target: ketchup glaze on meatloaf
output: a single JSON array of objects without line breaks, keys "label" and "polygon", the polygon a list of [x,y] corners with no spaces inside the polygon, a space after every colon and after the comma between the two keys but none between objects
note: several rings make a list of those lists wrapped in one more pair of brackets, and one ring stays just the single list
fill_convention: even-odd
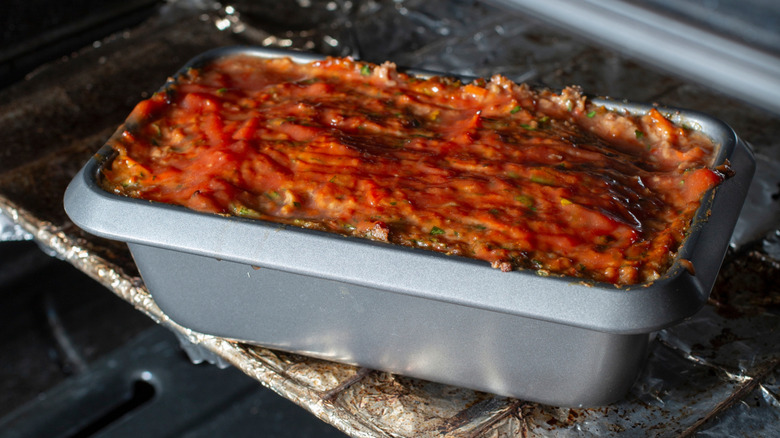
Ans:
[{"label": "ketchup glaze on meatloaf", "polygon": [[418,78],[400,72],[391,64],[376,65],[337,57],[302,65],[287,58],[267,59],[238,55],[219,59],[203,67],[190,69],[169,83],[165,90],[138,104],[119,133],[109,142],[118,154],[103,171],[102,183],[105,190],[126,196],[185,206],[196,210],[266,220],[484,260],[502,270],[522,269],[625,285],[654,281],[669,268],[704,194],[725,177],[712,167],[714,144],[700,132],[672,123],[654,108],[641,117],[613,112],[589,102],[574,86],[557,93],[516,84],[500,76],[467,84],[445,77]]}]

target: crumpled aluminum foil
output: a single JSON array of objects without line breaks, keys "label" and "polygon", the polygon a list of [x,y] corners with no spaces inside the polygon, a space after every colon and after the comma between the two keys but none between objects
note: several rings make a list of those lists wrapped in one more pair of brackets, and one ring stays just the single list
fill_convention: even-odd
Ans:
[{"label": "crumpled aluminum foil", "polygon": [[31,240],[33,236],[12,220],[4,215],[0,215],[0,242]]},{"label": "crumpled aluminum foil", "polygon": [[[467,0],[354,1],[350,0],[242,1],[226,4],[205,0],[182,0],[165,3],[157,15],[134,28],[115,34],[30,74],[25,81],[0,93],[0,133],[9,145],[8,159],[0,163],[0,212],[12,221],[3,226],[3,240],[32,237],[49,252],[65,259],[180,337],[193,360],[232,365],[353,437],[477,437],[664,436],[780,436],[780,406],[778,391],[780,277],[777,185],[780,127],[776,115],[765,113],[612,52],[588,44],[546,24],[485,4]],[[709,305],[689,320],[657,333],[644,370],[626,399],[613,405],[590,410],[547,406],[251,346],[194,332],[169,320],[146,290],[124,245],[87,235],[71,224],[62,210],[61,197],[69,180],[127,115],[134,104],[158,88],[167,77],[191,57],[210,48],[237,44],[278,46],[333,55],[349,55],[376,62],[391,60],[401,66],[482,77],[500,72],[514,80],[559,87],[578,83],[589,93],[696,109],[722,118],[751,143],[759,155],[758,174]]]}]

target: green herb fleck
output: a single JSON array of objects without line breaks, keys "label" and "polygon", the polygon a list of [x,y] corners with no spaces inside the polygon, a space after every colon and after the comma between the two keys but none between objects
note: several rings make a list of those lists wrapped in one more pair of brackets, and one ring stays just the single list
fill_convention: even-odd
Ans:
[{"label": "green herb fleck", "polygon": [[568,102],[567,100],[567,111],[569,111],[569,112],[573,110],[573,103],[570,99]]},{"label": "green herb fleck", "polygon": [[440,235],[445,233],[446,232],[442,229],[436,226],[435,226],[431,228],[430,235]]},{"label": "green herb fleck", "polygon": [[637,139],[642,139],[640,138],[644,137],[644,133],[641,131],[637,129],[636,131],[635,129],[635,135]]},{"label": "green herb fleck", "polygon": [[299,208],[301,207],[301,203],[296,201],[293,201],[293,205],[294,207]]},{"label": "green herb fleck", "polygon": [[548,116],[544,116],[539,119],[539,123],[545,123],[549,121],[550,119],[550,117]]},{"label": "green herb fleck", "polygon": [[587,115],[588,118],[592,118],[596,115],[596,111],[594,110],[592,111],[590,111]]},{"label": "green herb fleck", "polygon": [[536,130],[536,127],[532,126],[528,124],[521,124],[521,126],[527,130],[532,131]]},{"label": "green herb fleck", "polygon": [[544,176],[533,175],[530,179],[532,182],[540,184],[545,185],[551,186],[555,184],[555,181],[552,180],[544,177]]},{"label": "green herb fleck", "polygon": [[495,216],[499,216],[501,213],[501,211],[495,208],[490,208],[488,212],[492,215]]},{"label": "green herb fleck", "polygon": [[372,72],[370,66],[365,64],[361,66],[360,71],[361,75],[366,76],[370,76]]},{"label": "green herb fleck", "polygon": [[269,199],[273,200],[277,200],[280,198],[280,194],[279,193],[275,191],[270,191],[272,192],[266,192],[265,194]]},{"label": "green herb fleck", "polygon": [[522,110],[522,107],[518,105],[514,107],[513,107],[510,112],[512,114],[514,114]]},{"label": "green herb fleck", "polygon": [[239,204],[230,204],[229,208],[234,215],[252,218],[257,218],[261,216],[260,213],[243,205]]},{"label": "green herb fleck", "polygon": [[222,95],[226,93],[228,90],[228,89],[223,87],[216,90],[216,92],[218,95]]},{"label": "green herb fleck", "polygon": [[519,202],[524,206],[532,210],[535,210],[535,202],[533,197],[526,195],[522,194],[515,197],[515,200]]}]

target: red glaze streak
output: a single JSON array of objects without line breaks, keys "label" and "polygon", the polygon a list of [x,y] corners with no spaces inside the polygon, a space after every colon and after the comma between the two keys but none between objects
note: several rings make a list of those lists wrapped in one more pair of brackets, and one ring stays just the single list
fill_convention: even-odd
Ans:
[{"label": "red glaze streak", "polygon": [[200,69],[191,69],[166,90],[137,105],[121,133],[111,141],[119,155],[104,172],[106,189],[123,195],[186,206],[196,210],[268,220],[481,259],[503,270],[523,268],[619,284],[632,284],[655,280],[668,269],[705,191],[719,183],[724,175],[711,169],[713,144],[700,133],[674,125],[656,110],[637,117],[612,112],[588,102],[574,87],[557,94],[517,85],[500,76],[466,85],[444,78],[417,79],[398,72],[391,63],[378,66],[345,59],[329,59],[303,66],[286,59],[268,60],[239,56],[220,60]]}]

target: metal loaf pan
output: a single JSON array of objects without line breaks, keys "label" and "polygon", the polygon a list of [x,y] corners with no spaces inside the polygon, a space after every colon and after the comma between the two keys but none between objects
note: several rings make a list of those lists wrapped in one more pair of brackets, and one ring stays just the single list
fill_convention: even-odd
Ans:
[{"label": "metal loaf pan", "polygon": [[[483,262],[365,240],[253,220],[200,213],[180,207],[117,196],[101,190],[97,182],[100,167],[112,157],[107,146],[91,159],[68,186],[64,200],[67,213],[79,227],[96,235],[128,243],[143,278],[155,301],[173,321],[196,331],[277,349],[554,405],[589,406],[608,404],[625,395],[644,363],[651,333],[693,315],[706,301],[721,264],[755,167],[751,152],[726,124],[695,112],[660,109],[677,122],[701,129],[718,143],[717,165],[728,160],[737,174],[707,194],[678,257],[693,261],[695,276],[676,263],[663,278],[650,284],[621,289],[609,284],[585,284],[573,278],[543,277],[529,271],[504,273]],[[196,66],[221,56],[242,52],[262,57],[288,56],[305,63],[317,56],[263,49],[233,48],[207,52],[184,67]],[[651,106],[608,100],[599,101],[612,108],[642,114]]]}]

